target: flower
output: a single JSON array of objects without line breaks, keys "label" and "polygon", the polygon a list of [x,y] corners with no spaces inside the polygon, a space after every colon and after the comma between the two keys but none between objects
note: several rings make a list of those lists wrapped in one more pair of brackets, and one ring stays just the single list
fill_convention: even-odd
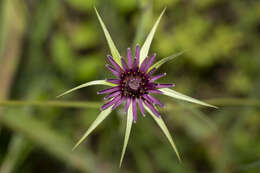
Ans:
[{"label": "flower", "polygon": [[125,101],[125,112],[127,112],[127,120],[125,136],[120,162],[120,167],[123,159],[130,134],[132,123],[137,121],[137,103],[142,114],[145,115],[145,110],[149,113],[159,126],[169,141],[175,152],[179,160],[181,160],[176,146],[168,130],[155,105],[163,107],[163,104],[153,96],[150,94],[162,94],[174,98],[210,107],[218,108],[217,107],[182,94],[169,88],[175,86],[172,84],[163,84],[155,83],[159,78],[163,77],[167,74],[164,73],[153,76],[152,75],[158,68],[166,62],[182,54],[183,52],[164,58],[152,65],[152,64],[156,56],[154,53],[150,58],[148,55],[149,49],[157,27],[161,18],[164,13],[165,9],[163,10],[146,39],[142,47],[138,45],[136,47],[135,58],[132,58],[130,47],[127,50],[127,63],[119,53],[110,35],[97,10],[95,9],[99,21],[101,25],[108,43],[112,55],[107,55],[108,59],[112,65],[107,64],[106,66],[116,77],[116,79],[97,80],[85,83],[67,91],[58,96],[59,97],[85,87],[95,85],[104,85],[112,87],[98,92],[98,94],[109,94],[103,98],[108,101],[101,107],[101,111],[96,119],[74,147],[74,150],[111,112]]},{"label": "flower", "polygon": [[140,57],[140,45],[136,45],[136,51],[134,61],[132,61],[132,57],[130,48],[127,49],[127,64],[123,57],[121,59],[122,68],[115,62],[112,56],[108,55],[108,59],[113,66],[113,67],[107,63],[106,67],[116,76],[116,79],[107,79],[107,81],[116,85],[112,87],[98,92],[98,94],[108,94],[104,99],[106,100],[111,99],[101,107],[101,110],[104,110],[111,106],[113,110],[119,106],[124,101],[126,102],[125,107],[126,113],[131,103],[133,112],[133,121],[136,122],[137,118],[137,103],[139,106],[140,110],[143,115],[145,115],[144,104],[157,116],[160,117],[159,113],[154,106],[155,104],[161,107],[165,106],[161,102],[150,94],[163,94],[159,89],[164,88],[173,87],[173,84],[159,84],[154,82],[167,74],[163,73],[158,75],[152,76],[152,74],[156,71],[155,67],[151,69],[150,68],[154,60],[155,60],[156,54],[153,54],[150,58],[146,57],[142,63],[139,63]]}]

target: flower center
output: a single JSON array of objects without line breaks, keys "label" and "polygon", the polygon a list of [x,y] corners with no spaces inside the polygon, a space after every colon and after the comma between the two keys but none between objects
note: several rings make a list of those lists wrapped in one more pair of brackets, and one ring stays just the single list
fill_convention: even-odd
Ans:
[{"label": "flower center", "polygon": [[146,91],[147,90],[146,86],[148,82],[148,81],[147,77],[137,69],[135,70],[131,69],[131,70],[122,74],[121,79],[121,87],[122,95],[127,96],[135,97],[139,97],[143,95]]},{"label": "flower center", "polygon": [[129,79],[127,84],[130,89],[137,91],[138,90],[141,83],[141,79],[138,77],[134,77],[136,78],[131,78]]}]

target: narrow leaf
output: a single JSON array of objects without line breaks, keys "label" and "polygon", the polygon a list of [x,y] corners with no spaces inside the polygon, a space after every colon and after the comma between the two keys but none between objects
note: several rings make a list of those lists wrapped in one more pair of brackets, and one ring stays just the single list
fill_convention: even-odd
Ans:
[{"label": "narrow leaf", "polygon": [[111,86],[115,86],[114,84],[110,83],[105,80],[97,80],[95,81],[91,81],[80,85],[65,92],[57,96],[58,97],[60,97],[65,95],[74,91],[88,86],[97,85],[102,85]]},{"label": "narrow leaf", "polygon": [[179,160],[180,162],[181,160],[181,159],[177,148],[169,132],[167,127],[164,122],[162,118],[157,117],[145,104],[144,106],[148,113],[149,113],[159,126],[169,141],[177,156]]},{"label": "narrow leaf", "polygon": [[73,148],[72,150],[76,149],[87,137],[104,119],[111,113],[112,109],[111,107],[103,111],[101,111],[101,112],[96,119],[91,125],[89,128],[81,138],[76,144]]},{"label": "narrow leaf", "polygon": [[158,90],[162,91],[163,94],[168,96],[171,97],[182,100],[198,104],[205,106],[216,108],[219,108],[217,107],[209,104],[196,99],[190,97],[180,93],[171,89],[167,88],[162,88],[164,89],[160,89]]},{"label": "narrow leaf", "polygon": [[121,155],[120,163],[119,167],[121,167],[121,166],[124,156],[128,142],[131,130],[133,120],[133,116],[132,103],[131,103],[128,110],[127,117],[127,121],[125,134],[124,143]]},{"label": "narrow leaf", "polygon": [[150,32],[145,41],[140,51],[140,57],[139,66],[147,56],[149,51],[150,47],[152,41],[156,30],[160,21],[160,20],[164,13],[166,9],[166,7],[161,13],[159,17],[153,26],[153,27]]},{"label": "narrow leaf", "polygon": [[183,54],[185,52],[183,51],[178,53],[164,58],[152,65],[149,69],[149,71],[153,69],[154,68],[158,69],[160,66],[169,61]]},{"label": "narrow leaf", "polygon": [[98,12],[96,8],[94,8],[97,16],[102,28],[106,38],[108,44],[112,55],[114,59],[120,66],[121,67],[122,67],[121,62],[121,58],[120,54],[117,49],[107,29]]}]

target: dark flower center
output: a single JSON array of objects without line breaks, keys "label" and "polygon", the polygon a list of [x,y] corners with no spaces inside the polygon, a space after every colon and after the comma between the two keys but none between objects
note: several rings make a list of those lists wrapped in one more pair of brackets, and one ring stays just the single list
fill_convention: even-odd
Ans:
[{"label": "dark flower center", "polygon": [[133,90],[137,91],[138,90],[140,85],[141,85],[141,81],[142,81],[140,77],[139,76],[137,77],[130,77],[128,81],[127,82],[128,87]]},{"label": "dark flower center", "polygon": [[126,73],[123,73],[121,77],[121,85],[122,95],[126,96],[139,97],[146,93],[146,85],[148,82],[148,80],[145,75],[138,70],[139,69],[133,70],[132,69]]}]

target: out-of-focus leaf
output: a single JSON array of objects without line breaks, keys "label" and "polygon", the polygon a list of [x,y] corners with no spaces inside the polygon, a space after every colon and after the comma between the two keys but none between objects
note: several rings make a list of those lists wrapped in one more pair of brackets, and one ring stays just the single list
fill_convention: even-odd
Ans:
[{"label": "out-of-focus leaf", "polygon": [[89,21],[86,23],[81,23],[75,26],[72,31],[74,31],[69,33],[70,34],[70,38],[73,46],[74,47],[78,49],[81,49],[92,48],[100,43],[99,37],[95,25],[93,25],[93,22]]},{"label": "out-of-focus leaf", "polygon": [[180,52],[176,54],[166,57],[157,62],[148,69],[150,70],[154,68],[158,69],[159,67],[168,61],[169,61],[183,54],[185,52],[183,51],[181,52]]},{"label": "out-of-focus leaf", "polygon": [[158,90],[162,91],[163,94],[168,96],[171,97],[186,101],[198,104],[205,106],[216,108],[217,108],[217,107],[201,101],[190,97],[180,93],[171,89],[167,88],[162,88],[164,89],[160,89]]},{"label": "out-of-focus leaf", "polygon": [[61,33],[59,33],[55,35],[54,36],[52,39],[51,46],[51,50],[55,64],[64,72],[69,75],[72,73],[76,64],[75,63],[75,58],[74,60],[75,55],[72,49],[68,43],[68,39],[66,38],[65,34]]},{"label": "out-of-focus leaf", "polygon": [[58,97],[64,96],[65,95],[74,91],[88,86],[97,85],[103,85],[110,86],[114,86],[114,84],[110,83],[105,80],[97,80],[95,81],[91,81],[80,85],[65,92],[57,96]]},{"label": "out-of-focus leaf", "polygon": [[156,30],[161,18],[164,13],[166,9],[166,7],[161,13],[159,17],[153,26],[153,27],[146,39],[140,51],[140,59],[139,64],[141,64],[148,54],[150,47],[152,41]]},{"label": "out-of-focus leaf", "polygon": [[111,53],[115,61],[121,66],[122,66],[121,63],[121,58],[120,54],[117,49],[107,29],[98,12],[96,8],[94,8],[97,15],[98,19],[100,23],[104,33],[107,40],[107,42],[109,46]]},{"label": "out-of-focus leaf", "polygon": [[99,55],[100,54],[89,54],[91,55],[80,57],[78,61],[77,59],[76,77],[77,80],[82,82],[92,80],[100,73],[100,69],[103,68],[103,62]]},{"label": "out-of-focus leaf", "polygon": [[76,149],[87,137],[101,122],[111,113],[112,109],[112,107],[111,107],[103,111],[101,111],[101,112],[96,119],[91,125],[89,128],[81,138],[76,144],[73,148],[72,150]]},{"label": "out-of-focus leaf", "polygon": [[16,134],[14,135],[13,135],[9,145],[8,146],[8,153],[6,154],[4,159],[1,164],[0,169],[0,173],[9,173],[14,172],[19,165],[25,160],[32,149],[33,148],[30,142],[24,138],[21,134]]},{"label": "out-of-focus leaf", "polygon": [[74,8],[81,11],[86,11],[91,10],[94,5],[97,5],[101,2],[98,0],[87,0],[89,1],[83,0],[66,0],[69,4],[70,5]]},{"label": "out-of-focus leaf", "polygon": [[145,108],[152,117],[156,122],[159,126],[169,141],[177,156],[179,160],[180,162],[181,160],[179,153],[175,144],[169,132],[167,127],[164,122],[162,118],[157,117],[144,103],[144,106]]},{"label": "out-of-focus leaf", "polygon": [[131,103],[128,110],[127,117],[127,121],[125,134],[124,143],[121,155],[120,162],[120,163],[119,167],[121,167],[121,166],[124,156],[128,142],[130,134],[133,121],[133,116],[132,103]]},{"label": "out-of-focus leaf", "polygon": [[57,132],[53,130],[44,122],[36,119],[31,116],[12,114],[5,113],[1,115],[0,123],[17,132],[24,134],[24,136],[30,139],[38,145],[45,149],[47,151],[54,156],[72,167],[76,168],[82,172],[102,172],[96,162],[95,157],[93,154],[86,150],[82,150],[78,152],[72,152],[71,149],[73,145],[72,144],[71,140]]}]

